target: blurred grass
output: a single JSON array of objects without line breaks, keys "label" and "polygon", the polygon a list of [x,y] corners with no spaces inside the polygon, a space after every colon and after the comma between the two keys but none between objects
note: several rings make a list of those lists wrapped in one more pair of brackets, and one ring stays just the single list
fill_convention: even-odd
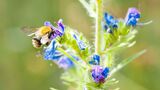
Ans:
[{"label": "blurred grass", "polygon": [[[61,82],[59,76],[62,71],[55,66],[57,65],[50,66],[51,62],[47,61],[43,61],[43,59],[35,56],[36,50],[32,47],[30,38],[28,38],[25,34],[20,31],[20,27],[25,26],[39,26],[43,25],[43,22],[47,20],[51,21],[53,23],[60,18],[64,18],[64,23],[84,33],[84,34],[89,40],[93,41],[93,36],[94,32],[92,31],[93,27],[92,21],[87,15],[83,7],[79,4],[78,0],[0,0],[0,18],[1,22],[0,27],[0,42],[1,40],[0,49],[0,90],[48,90],[49,87],[53,87],[57,88],[61,90],[66,90],[66,87],[62,87]],[[149,51],[141,57],[135,61],[128,65],[116,75],[116,78],[120,80],[120,83],[117,85],[123,90],[160,90],[159,82],[160,80],[159,75],[160,77],[160,47],[159,49],[160,43],[160,39],[159,41],[160,35],[159,27],[160,19],[160,14],[159,10],[160,6],[160,0],[106,0],[105,6],[108,11],[117,17],[124,17],[126,13],[128,7],[136,6],[141,10],[142,16],[141,22],[151,20],[155,21],[152,24],[138,28],[140,32],[137,37],[137,44],[132,48],[126,51],[121,54],[122,58],[126,57],[145,48]]]}]

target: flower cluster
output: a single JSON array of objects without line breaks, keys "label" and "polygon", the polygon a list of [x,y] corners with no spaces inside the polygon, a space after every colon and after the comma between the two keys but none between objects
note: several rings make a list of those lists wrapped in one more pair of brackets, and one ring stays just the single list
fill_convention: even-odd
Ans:
[{"label": "flower cluster", "polygon": [[[140,12],[135,8],[129,8],[126,16],[124,22],[127,26],[132,26],[132,27],[137,25],[137,23],[140,17]],[[107,30],[108,33],[112,33],[112,30],[114,30],[118,28],[118,23],[121,21],[119,21],[112,16],[107,13],[104,13],[104,18],[105,24],[104,25],[104,29]]]},{"label": "flower cluster", "polygon": [[91,75],[93,79],[96,83],[104,83],[106,78],[107,78],[109,72],[109,68],[108,67],[102,68],[104,67],[100,66],[100,56],[98,55],[93,55],[93,56],[91,60],[91,61],[88,62],[92,65],[94,66],[92,66]]},{"label": "flower cluster", "polygon": [[[70,57],[67,56],[56,48],[64,48],[66,52],[67,53],[77,61],[78,61],[80,60],[78,59],[83,57],[80,55],[85,55],[85,53],[81,53],[86,50],[87,50],[87,43],[85,43],[83,39],[80,38],[80,35],[73,31],[67,30],[66,30],[65,26],[62,22],[62,19],[60,19],[57,23],[57,27],[54,26],[48,21],[45,22],[43,28],[41,28],[37,31],[35,31],[42,34],[35,34],[36,37],[40,37],[42,42],[48,42],[49,44],[45,46],[44,45],[43,56],[45,60],[51,60],[55,62],[58,66],[62,68],[67,69],[74,66],[74,62],[72,61]],[[119,33],[118,35],[122,34],[128,30],[123,29],[123,31],[120,31],[121,28],[120,23],[122,23],[127,26],[124,28],[131,27],[136,26],[137,23],[140,17],[140,15],[139,11],[135,8],[129,8],[127,15],[124,21],[120,21],[107,13],[104,13],[104,19],[105,23],[104,26],[104,31],[112,35],[112,36],[108,37],[107,38],[106,42],[108,45],[109,46],[115,42],[112,42],[117,40],[112,40],[114,35],[114,39],[117,38],[118,40],[117,32],[118,33]],[[94,82],[99,83],[104,83],[105,81],[105,80],[109,74],[109,68],[105,66],[105,67],[100,64],[100,62],[101,56],[97,54],[92,55],[92,56],[90,61],[85,63],[89,63],[91,67],[91,75]],[[69,53],[73,51],[68,49],[69,48],[71,48],[77,52],[83,54],[79,54],[79,56],[75,55],[77,54]],[[48,39],[43,39],[43,36],[46,36],[47,34]],[[88,57],[89,56],[85,57],[88,58]],[[68,50],[69,52],[66,51]]]},{"label": "flower cluster", "polygon": [[128,34],[133,30],[132,28],[136,26],[140,17],[140,12],[135,8],[129,8],[126,16],[124,20],[121,19],[119,20],[115,18],[107,13],[104,13],[104,22],[105,20],[103,27],[104,25],[104,32],[108,32],[106,33],[104,33],[105,38],[106,42],[105,49],[111,46],[117,41],[118,41],[119,37],[120,36],[124,36]]},{"label": "flower cluster", "polygon": [[[129,8],[125,20],[121,21],[117,19],[116,19],[112,16],[107,13],[104,13],[104,31],[108,33],[106,39],[106,46],[109,47],[118,41],[120,35],[122,35],[122,36],[127,34],[132,31],[127,31],[132,29],[128,28],[131,27],[135,27],[140,17],[140,12],[135,8]],[[93,54],[91,61],[90,59],[89,64],[93,65],[91,72],[92,77],[95,82],[98,83],[104,83],[105,81],[105,80],[109,74],[109,68],[107,67],[104,68],[104,67],[100,65],[100,56],[95,54],[94,56]],[[122,23],[123,25],[120,24]],[[125,24],[125,28],[124,26]],[[106,35],[105,33],[104,35]]]},{"label": "flower cluster", "polygon": [[97,66],[93,66],[91,72],[92,77],[95,82],[98,83],[104,83],[105,82],[105,78],[107,78],[109,72],[109,68],[105,67],[107,68],[103,68],[102,66],[96,65]]},{"label": "flower cluster", "polygon": [[[132,61],[129,59],[134,59],[133,57],[125,60],[129,60],[121,63],[123,64],[117,65],[118,69],[115,67],[113,67],[114,54],[116,51],[116,49],[120,49],[125,47],[129,47],[133,45],[135,43],[132,43],[135,36],[136,32],[134,28],[138,25],[138,22],[140,18],[140,12],[135,8],[129,8],[126,16],[124,20],[120,20],[114,17],[108,13],[106,12],[101,12],[104,10],[101,10],[102,0],[98,0],[90,3],[86,2],[84,2],[88,0],[80,0],[80,1],[87,9],[92,18],[94,18],[96,22],[96,27],[95,48],[91,45],[90,44],[84,36],[68,26],[64,25],[62,19],[59,20],[56,24],[56,26],[52,25],[49,21],[44,22],[44,26],[38,28],[38,30],[28,36],[32,36],[32,43],[35,48],[39,48],[43,49],[42,55],[45,60],[50,60],[57,64],[60,68],[63,68],[66,72],[60,77],[65,80],[67,85],[73,84],[77,85],[78,89],[83,90],[81,89],[96,90],[98,87],[98,90],[104,88],[102,89],[108,90],[108,86],[105,86],[107,82],[110,78],[114,72],[121,68],[129,62]],[[136,57],[142,54],[143,53],[139,53],[139,54],[134,57]],[[100,17],[104,17],[103,19]],[[92,4],[91,6],[89,5]],[[84,88],[79,88],[82,87]]]}]

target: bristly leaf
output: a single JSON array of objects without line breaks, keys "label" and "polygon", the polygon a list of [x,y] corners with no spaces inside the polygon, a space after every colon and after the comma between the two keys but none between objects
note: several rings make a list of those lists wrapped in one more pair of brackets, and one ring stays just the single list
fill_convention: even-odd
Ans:
[{"label": "bristly leaf", "polygon": [[124,60],[120,63],[114,68],[113,69],[110,73],[110,76],[114,75],[113,74],[121,69],[132,61],[134,60],[146,52],[146,50],[144,50],[140,52],[132,56],[131,56],[128,58]]},{"label": "bristly leaf", "polygon": [[[89,41],[87,41],[87,39],[80,33],[79,33],[75,30],[71,28],[66,26],[65,34],[63,35],[59,41],[62,46],[62,44],[66,47],[74,50],[76,54],[84,60],[86,60],[86,59],[90,54],[90,49],[89,51],[90,48]],[[77,40],[72,36],[75,34],[77,38],[78,38],[81,42],[82,40],[85,45],[86,46],[84,50],[81,50],[78,45],[77,42]]]},{"label": "bristly leaf", "polygon": [[[93,7],[91,7],[95,5],[90,5],[90,3],[89,3],[85,0],[79,0],[80,2],[88,12],[89,16],[95,18],[96,14]],[[92,4],[93,4],[93,3],[92,2]]]},{"label": "bristly leaf", "polygon": [[52,87],[48,90],[59,90]]}]

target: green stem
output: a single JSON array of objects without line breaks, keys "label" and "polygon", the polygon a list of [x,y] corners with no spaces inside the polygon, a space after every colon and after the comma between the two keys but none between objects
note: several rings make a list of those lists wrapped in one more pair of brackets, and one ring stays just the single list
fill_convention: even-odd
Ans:
[{"label": "green stem", "polygon": [[62,53],[69,58],[74,62],[77,62],[73,57],[66,52],[64,52],[66,51],[61,48],[57,48],[57,50],[58,50]]},{"label": "green stem", "polygon": [[96,28],[95,33],[95,52],[96,54],[100,54],[101,50],[101,44],[100,46],[101,42],[101,32],[102,28],[101,24],[102,18],[102,0],[96,0],[96,22],[95,20],[96,24],[95,22],[96,26],[95,30]]},{"label": "green stem", "polygon": [[81,63],[77,63],[79,62],[75,59],[69,54],[64,50],[61,48],[57,48],[57,50],[64,54],[66,56],[70,59],[72,60],[70,61],[73,61],[76,65],[80,65],[81,67],[86,68],[85,63],[83,66]]}]

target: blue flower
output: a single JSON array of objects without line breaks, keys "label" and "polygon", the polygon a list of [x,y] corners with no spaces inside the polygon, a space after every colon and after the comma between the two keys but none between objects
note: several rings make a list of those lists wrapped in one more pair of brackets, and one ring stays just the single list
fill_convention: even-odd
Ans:
[{"label": "blue flower", "polygon": [[51,32],[49,36],[50,40],[52,40],[59,36],[62,36],[63,35],[60,31],[56,30],[53,32]]},{"label": "blue flower", "polygon": [[62,36],[64,33],[65,27],[63,23],[61,22],[63,22],[61,18],[57,23],[57,27],[55,27],[48,21],[44,22],[45,27],[46,26],[48,26],[53,30],[50,34],[50,37],[49,37],[51,40],[57,37],[58,36]]},{"label": "blue flower", "polygon": [[108,13],[104,13],[104,18],[106,25],[104,28],[107,30],[109,28],[115,29],[118,28],[118,20],[115,20],[113,16],[109,15]]},{"label": "blue flower", "polygon": [[68,57],[64,56],[62,56],[57,62],[57,63],[59,67],[64,69],[68,69],[74,66],[74,64]]},{"label": "blue flower", "polygon": [[102,75],[106,78],[107,77],[109,72],[109,68],[106,67],[106,69],[105,67],[102,73]]},{"label": "blue flower", "polygon": [[[65,69],[66,70],[74,66],[74,64],[71,59],[65,56],[62,56],[57,62],[56,60],[57,65],[61,68]],[[76,60],[79,61],[79,58],[75,56],[71,56]]]},{"label": "blue flower", "polygon": [[90,62],[89,60],[89,64],[98,65],[99,65],[100,61],[100,56],[98,55],[93,55],[92,59],[91,60]]},{"label": "blue flower", "polygon": [[43,56],[45,60],[57,60],[63,55],[58,51],[56,49],[56,41],[54,40],[52,40],[50,44],[48,44],[50,45],[45,48]]},{"label": "blue flower", "polygon": [[138,21],[140,17],[140,12],[135,8],[129,8],[125,19],[125,22],[127,26],[136,26]]},{"label": "blue flower", "polygon": [[48,26],[53,30],[57,29],[55,28],[57,27],[55,27],[50,23],[52,22],[46,21],[44,23],[45,26]]},{"label": "blue flower", "polygon": [[[74,64],[72,61],[70,61],[72,60],[62,54],[60,51],[56,50],[56,41],[54,40],[52,40],[50,44],[49,43],[49,47],[48,45],[44,50],[44,52],[43,56],[45,60],[51,60],[55,61],[56,65],[57,63],[59,67],[65,69],[67,69],[75,65]],[[74,56],[72,56],[74,59],[78,61],[80,59],[78,57]]]},{"label": "blue flower", "polygon": [[84,42],[78,38],[74,33],[73,36],[73,37],[76,41],[80,49],[81,50],[85,50],[86,46]]},{"label": "blue flower", "polygon": [[65,27],[63,23],[63,20],[61,18],[57,23],[59,31],[60,31],[63,35]]},{"label": "blue flower", "polygon": [[105,67],[107,68],[102,68],[104,67],[100,66],[97,65],[93,67],[91,71],[92,79],[97,83],[104,83],[105,82],[105,78],[107,78],[109,72],[109,68]]}]

